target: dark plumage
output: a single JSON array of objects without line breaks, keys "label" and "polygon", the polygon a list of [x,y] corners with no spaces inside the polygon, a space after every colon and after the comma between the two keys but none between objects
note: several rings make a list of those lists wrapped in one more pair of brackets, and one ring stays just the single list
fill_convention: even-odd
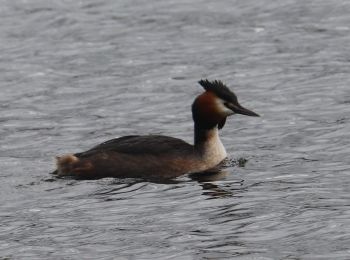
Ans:
[{"label": "dark plumage", "polygon": [[129,135],[131,136],[126,136],[109,140],[96,146],[89,150],[81,153],[73,154],[79,158],[85,158],[97,153],[102,152],[110,151],[128,154],[135,154],[140,155],[144,154],[157,155],[177,155],[185,153],[189,153],[193,152],[193,146],[184,141],[180,139],[166,136],[156,135],[147,135],[143,136],[135,135]]},{"label": "dark plumage", "polygon": [[234,103],[237,103],[237,97],[225,84],[218,80],[210,81],[206,79],[204,80],[200,80],[198,83],[207,91],[209,91],[215,93],[217,96],[226,101]]}]

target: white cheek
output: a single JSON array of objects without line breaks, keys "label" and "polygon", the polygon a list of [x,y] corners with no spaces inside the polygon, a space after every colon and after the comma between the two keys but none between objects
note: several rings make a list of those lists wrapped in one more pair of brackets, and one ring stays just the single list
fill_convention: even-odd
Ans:
[{"label": "white cheek", "polygon": [[225,115],[223,116],[228,116],[234,114],[234,113],[231,109],[227,108],[224,104],[224,101],[220,99],[216,99],[216,105],[219,113]]}]

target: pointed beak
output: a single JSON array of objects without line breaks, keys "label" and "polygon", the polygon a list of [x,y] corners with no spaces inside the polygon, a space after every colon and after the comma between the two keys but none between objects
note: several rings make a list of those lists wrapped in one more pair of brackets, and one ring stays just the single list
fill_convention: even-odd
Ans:
[{"label": "pointed beak", "polygon": [[235,113],[244,115],[249,116],[259,117],[259,115],[252,111],[243,107],[239,104],[235,104],[230,107]]}]

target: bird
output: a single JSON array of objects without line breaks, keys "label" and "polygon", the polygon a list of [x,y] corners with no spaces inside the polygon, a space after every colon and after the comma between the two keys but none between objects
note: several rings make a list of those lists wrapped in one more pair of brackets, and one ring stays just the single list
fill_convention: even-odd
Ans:
[{"label": "bird", "polygon": [[95,179],[107,177],[124,178],[149,178],[172,179],[187,174],[205,172],[218,166],[228,156],[225,148],[219,137],[219,131],[224,127],[227,117],[236,114],[259,117],[257,113],[245,108],[239,103],[236,95],[220,80],[211,81],[202,79],[198,83],[204,88],[204,92],[197,96],[192,105],[192,116],[194,124],[194,143],[190,144],[178,138],[160,135],[130,135],[117,138],[104,142],[86,151],[73,154],[68,154],[56,157],[57,170],[52,173],[59,177],[68,176],[79,179]]}]

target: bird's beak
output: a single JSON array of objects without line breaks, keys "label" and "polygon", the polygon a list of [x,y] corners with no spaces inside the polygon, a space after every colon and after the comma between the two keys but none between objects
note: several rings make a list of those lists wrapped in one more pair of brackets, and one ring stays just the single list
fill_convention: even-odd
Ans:
[{"label": "bird's beak", "polygon": [[249,116],[259,117],[259,115],[252,111],[243,107],[239,104],[230,104],[230,109],[235,113],[244,115]]}]

